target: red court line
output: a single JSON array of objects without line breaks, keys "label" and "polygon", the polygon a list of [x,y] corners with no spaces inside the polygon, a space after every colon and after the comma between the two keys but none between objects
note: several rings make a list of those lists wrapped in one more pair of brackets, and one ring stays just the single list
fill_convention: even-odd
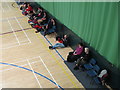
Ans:
[{"label": "red court line", "polygon": [[19,32],[25,30],[34,29],[32,28],[24,28],[26,29],[22,29],[14,31],[2,33],[0,35],[3,35],[15,32]]}]

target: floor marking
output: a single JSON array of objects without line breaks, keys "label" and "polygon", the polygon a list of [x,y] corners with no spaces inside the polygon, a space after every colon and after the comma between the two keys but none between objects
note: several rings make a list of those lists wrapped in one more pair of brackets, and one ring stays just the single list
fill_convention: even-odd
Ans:
[{"label": "floor marking", "polygon": [[[11,67],[13,68],[4,69],[0,70],[0,72],[9,71],[13,69],[16,69],[16,67]],[[40,62],[41,61],[35,61],[30,64],[32,64]],[[20,65],[23,67],[29,65],[27,64],[22,64],[24,65]]]},{"label": "floor marking", "polygon": [[[54,84],[57,85],[56,83],[47,77],[35,71],[34,72],[31,70],[27,68],[20,66],[12,64],[0,62],[0,64],[8,65],[20,68],[34,73],[39,75],[40,76],[41,76]],[[62,88],[59,84],[59,87],[63,90],[65,89],[63,88]]]},{"label": "floor marking", "polygon": [[[63,61],[65,61],[65,60],[59,52],[55,49],[54,49],[58,55],[62,58]],[[49,40],[44,36],[44,37],[48,42],[51,46],[53,46]]]},{"label": "floor marking", "polygon": [[24,29],[16,30],[13,32],[13,31],[2,33],[0,35],[9,34],[9,33],[19,32],[25,30],[34,29],[32,28],[26,28]]},{"label": "floor marking", "polygon": [[11,30],[12,30],[15,37],[19,45],[20,45],[20,43],[17,37],[17,36],[14,31],[10,22],[9,21],[8,19],[9,26],[10,24]]},{"label": "floor marking", "polygon": [[[13,42],[15,43],[3,44],[3,46],[11,46],[15,44],[17,44],[17,42]],[[24,40],[26,41],[20,41],[21,43],[24,42],[28,42],[28,40]]]},{"label": "floor marking", "polygon": [[9,5],[8,2],[6,3],[8,8],[9,8],[9,12],[11,9]]},{"label": "floor marking", "polygon": [[[5,18],[1,18],[3,19],[0,19],[1,22],[6,21],[8,20]],[[18,19],[25,18],[24,16],[19,16],[21,17],[17,17]],[[15,20],[15,18],[13,17],[7,19],[11,20]]]},{"label": "floor marking", "polygon": [[48,72],[53,80],[57,85],[58,88],[60,88],[56,81],[52,75],[48,68],[40,56],[39,57],[39,58],[42,62]]},{"label": "floor marking", "polygon": [[34,71],[28,59],[26,59],[28,63],[28,64],[30,67],[36,80],[37,80],[39,87],[42,88],[42,87],[35,73],[34,72]]},{"label": "floor marking", "polygon": [[[12,64],[22,63],[20,62],[25,62],[26,60],[19,61],[17,62],[13,62],[14,60],[12,62]],[[28,61],[33,60],[37,58],[39,59],[38,55],[37,57],[34,57],[27,60],[30,60]],[[8,67],[6,66],[0,66],[0,68],[4,67]],[[3,61],[7,61],[9,60],[5,60]],[[24,59],[26,59],[25,57]],[[18,59],[18,58],[17,57],[17,59]],[[23,58],[22,57],[22,59],[23,59]]]},{"label": "floor marking", "polygon": [[[31,58],[31,59],[40,58],[37,56],[33,57],[27,57],[27,58]],[[23,59],[21,60],[26,59],[26,57],[25,58],[21,58],[13,57],[11,58],[18,59]],[[7,57],[10,58],[12,57]],[[3,60],[6,61],[8,60]],[[29,59],[29,60],[30,60],[30,59]]]},{"label": "floor marking", "polygon": [[0,48],[1,49],[7,49],[15,47],[18,47],[24,45],[29,44],[31,43],[23,43],[23,44],[11,46],[12,47]]},{"label": "floor marking", "polygon": [[27,34],[26,33],[23,29],[23,28],[20,23],[16,17],[14,17],[16,20],[21,29],[24,33],[30,43],[31,43],[31,41]]},{"label": "floor marking", "polygon": [[57,59],[51,52],[51,51],[46,48],[48,48],[44,41],[43,40],[42,38],[41,40],[41,35],[38,36],[38,33],[37,35],[39,39],[40,37],[40,41],[49,53],[52,57],[53,59],[54,60],[55,60],[58,65],[62,70],[64,74],[68,77],[71,82],[75,87],[76,88],[78,88],[74,81],[73,81],[71,77],[66,71],[64,68]]}]

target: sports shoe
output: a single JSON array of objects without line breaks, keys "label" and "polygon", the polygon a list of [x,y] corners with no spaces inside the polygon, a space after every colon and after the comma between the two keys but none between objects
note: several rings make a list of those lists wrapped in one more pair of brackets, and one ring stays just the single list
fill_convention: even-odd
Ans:
[{"label": "sports shoe", "polygon": [[51,46],[49,46],[49,49],[53,49],[53,47]]},{"label": "sports shoe", "polygon": [[79,70],[79,68],[80,67],[76,66],[75,65],[74,70]]}]

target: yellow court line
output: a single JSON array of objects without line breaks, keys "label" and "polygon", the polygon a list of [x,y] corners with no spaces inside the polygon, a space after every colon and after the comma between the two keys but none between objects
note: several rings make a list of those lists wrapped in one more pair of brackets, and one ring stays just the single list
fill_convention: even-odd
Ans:
[{"label": "yellow court line", "polygon": [[75,88],[79,88],[78,87],[70,76],[65,70],[65,69],[60,63],[57,59],[51,52],[48,48],[47,50],[48,47],[43,40],[42,40],[40,35],[37,35],[38,38],[40,38],[40,41],[49,53],[59,66],[63,71],[64,73],[69,79],[75,87]]}]

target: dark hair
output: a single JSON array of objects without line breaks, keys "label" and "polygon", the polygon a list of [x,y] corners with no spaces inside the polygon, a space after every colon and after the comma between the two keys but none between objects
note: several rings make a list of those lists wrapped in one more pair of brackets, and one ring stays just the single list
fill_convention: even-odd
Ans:
[{"label": "dark hair", "polygon": [[83,46],[83,43],[79,42],[78,44],[82,46]]},{"label": "dark hair", "polygon": [[33,11],[30,11],[30,13],[33,13]]}]

